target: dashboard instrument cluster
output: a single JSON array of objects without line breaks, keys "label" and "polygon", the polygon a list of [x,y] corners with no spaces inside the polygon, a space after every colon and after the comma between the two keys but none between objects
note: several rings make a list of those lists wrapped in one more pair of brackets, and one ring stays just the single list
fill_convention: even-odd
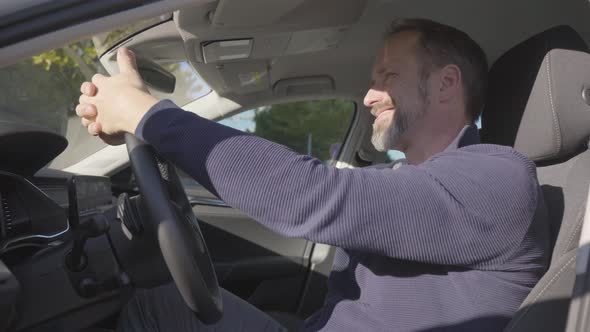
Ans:
[{"label": "dashboard instrument cluster", "polygon": [[70,175],[66,173],[56,177],[27,178],[8,172],[0,171],[0,255],[14,249],[26,247],[43,247],[58,243],[66,238],[70,229],[75,228],[83,217],[112,206],[112,197],[110,181],[108,177]]}]

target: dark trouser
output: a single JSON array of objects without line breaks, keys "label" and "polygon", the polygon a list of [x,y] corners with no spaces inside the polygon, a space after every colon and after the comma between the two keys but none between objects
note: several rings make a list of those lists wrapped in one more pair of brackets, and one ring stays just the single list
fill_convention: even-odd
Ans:
[{"label": "dark trouser", "polygon": [[123,311],[116,331],[126,332],[139,331],[156,331],[160,332],[169,331],[179,332],[224,331],[287,331],[279,323],[263,312],[238,297],[223,289],[220,289],[223,302],[224,314],[220,321],[212,325],[202,324],[185,304],[180,294],[174,284],[170,284],[151,289],[138,289]]}]

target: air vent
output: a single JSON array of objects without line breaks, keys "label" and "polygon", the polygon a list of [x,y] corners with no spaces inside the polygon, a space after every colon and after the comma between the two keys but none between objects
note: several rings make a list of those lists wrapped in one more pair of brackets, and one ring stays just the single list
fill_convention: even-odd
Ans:
[{"label": "air vent", "polygon": [[0,205],[1,203],[2,214],[4,222],[2,226],[3,233],[2,235],[4,236],[9,235],[12,233],[13,223],[13,216],[11,211],[10,210],[6,193],[0,193]]},{"label": "air vent", "polygon": [[21,207],[17,205],[17,201],[14,200],[15,196],[9,196],[5,191],[0,194],[0,202],[3,219],[3,226],[2,224],[3,235],[9,238],[24,234],[30,226],[30,222],[26,213]]}]

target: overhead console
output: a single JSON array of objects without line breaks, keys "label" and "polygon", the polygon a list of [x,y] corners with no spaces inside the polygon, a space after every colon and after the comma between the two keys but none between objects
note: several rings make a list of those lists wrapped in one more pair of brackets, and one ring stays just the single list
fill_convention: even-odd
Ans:
[{"label": "overhead console", "polygon": [[[199,38],[207,38],[215,33],[218,37],[220,33],[235,34],[240,32],[255,33],[264,31],[269,32],[289,32],[329,27],[350,25],[356,22],[364,10],[367,0],[275,0],[270,2],[266,0],[254,0],[250,1],[236,0],[222,0],[202,6],[189,7],[180,10],[177,14],[176,20],[180,29],[189,34],[199,33]],[[268,31],[269,26],[273,26],[273,31]]]},{"label": "overhead console", "polygon": [[[351,1],[333,0],[275,0],[271,1],[261,0],[244,1],[240,0],[220,0],[214,11],[209,13],[208,17],[213,27],[221,29],[234,28],[252,28],[277,24],[279,22],[288,26],[302,25],[307,26],[332,26],[352,23],[356,20],[364,8],[366,0]],[[338,15],[325,15],[330,12]]]},{"label": "overhead console", "polygon": [[273,74],[273,60],[284,56],[297,55],[333,49],[345,38],[350,26],[359,20],[367,3],[366,0],[347,1],[333,0],[287,0],[265,1],[222,0],[207,5],[183,9],[176,13],[175,20],[183,40],[187,56],[201,74],[218,94],[223,95],[227,92],[242,95],[269,90],[276,80],[284,78]]},{"label": "overhead console", "polygon": [[[175,12],[172,20],[163,22],[128,38],[120,44],[130,48],[142,56],[167,68],[172,64],[183,68],[183,73],[177,73],[174,95],[160,95],[158,89],[151,91],[161,98],[169,98],[183,106],[201,97],[195,95],[195,91],[214,91],[220,96],[237,104],[257,103],[272,97],[308,97],[328,95],[336,90],[337,73],[321,54],[337,54],[338,48],[347,45],[347,38],[366,10],[369,2],[365,0],[284,0],[266,1],[220,0],[183,8]],[[111,75],[118,71],[115,61],[117,46],[100,56],[103,65]],[[191,66],[199,74],[194,77],[184,78]]]},{"label": "overhead console", "polygon": [[[292,54],[299,54],[323,50],[335,47],[344,36],[348,26],[356,22],[364,10],[367,0],[348,1],[332,0],[278,0],[269,2],[264,0],[245,1],[241,0],[221,0],[206,7],[201,6],[180,10],[175,19],[184,41],[195,62],[208,63],[219,63],[247,59],[263,59]],[[328,11],[332,15],[324,15]]]}]

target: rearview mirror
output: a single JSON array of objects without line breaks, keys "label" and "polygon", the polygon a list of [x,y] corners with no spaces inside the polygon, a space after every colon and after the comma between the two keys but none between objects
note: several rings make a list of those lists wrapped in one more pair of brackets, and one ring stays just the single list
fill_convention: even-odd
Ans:
[{"label": "rearview mirror", "polygon": [[160,65],[153,61],[146,59],[142,57],[137,57],[136,59],[138,70],[142,78],[147,85],[152,88],[166,93],[174,93],[175,87],[176,79],[174,75]]}]

